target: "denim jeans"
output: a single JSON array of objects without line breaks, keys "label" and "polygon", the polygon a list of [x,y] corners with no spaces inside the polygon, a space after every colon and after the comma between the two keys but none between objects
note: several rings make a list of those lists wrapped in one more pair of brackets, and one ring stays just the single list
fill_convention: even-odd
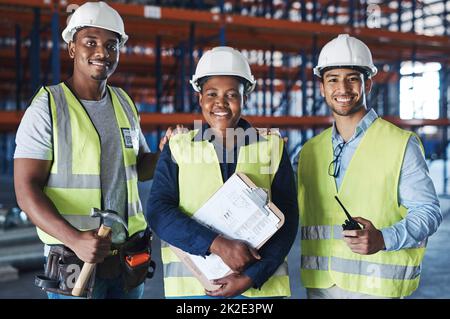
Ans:
[{"label": "denim jeans", "polygon": [[[144,291],[144,283],[133,289],[128,292],[124,292],[121,276],[115,279],[102,279],[97,277],[95,281],[92,299],[141,299],[143,295]],[[84,298],[70,296],[47,292],[48,299],[86,299]]]}]

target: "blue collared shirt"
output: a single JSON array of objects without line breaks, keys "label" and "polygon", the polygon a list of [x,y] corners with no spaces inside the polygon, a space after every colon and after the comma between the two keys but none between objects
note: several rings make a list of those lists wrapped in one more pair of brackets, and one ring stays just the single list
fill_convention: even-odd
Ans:
[{"label": "blue collared shirt", "polygon": [[[421,246],[427,239],[431,235],[436,231],[442,220],[442,216],[439,203],[433,183],[429,175],[428,168],[418,140],[413,136],[408,142],[400,174],[398,192],[399,204],[407,208],[407,214],[405,218],[393,225],[389,227],[381,229],[387,251],[392,251]],[[372,108],[361,120],[356,128],[354,135],[344,144],[338,165],[340,165],[339,173],[335,180],[337,188],[339,189],[348,166],[353,155],[368,128],[378,118],[377,114]],[[339,144],[344,142],[333,123],[332,134],[333,150]]]},{"label": "blue collared shirt", "polygon": [[[161,239],[183,250],[192,254],[204,256],[208,254],[210,245],[218,234],[187,216],[179,208],[178,164],[172,159],[170,147],[166,144],[159,158],[154,175],[153,183],[147,206],[146,216],[150,226]],[[271,188],[272,200],[275,204],[285,215],[285,224],[264,245],[259,251],[262,259],[247,267],[244,273],[253,280],[255,287],[260,288],[270,277],[283,262],[293,243],[298,229],[299,221],[297,195],[293,170],[287,154],[286,149],[284,149],[279,167],[274,177]],[[220,154],[222,150],[225,161],[221,161],[220,165],[223,181],[227,180],[235,173],[239,149],[235,149],[232,156],[228,156],[225,148],[218,151],[218,145],[212,143]],[[249,123],[242,119],[238,123],[239,128],[247,129],[251,127]],[[197,134],[193,140],[203,139],[203,134]],[[244,146],[255,141],[246,140]],[[208,127],[204,126],[203,131]]]}]

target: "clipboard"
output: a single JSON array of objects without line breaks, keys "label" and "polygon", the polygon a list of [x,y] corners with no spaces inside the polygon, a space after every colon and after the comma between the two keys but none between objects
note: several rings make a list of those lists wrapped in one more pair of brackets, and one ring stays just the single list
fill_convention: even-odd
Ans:
[{"label": "clipboard", "polygon": [[[265,190],[256,186],[249,177],[242,173],[234,173],[223,185],[192,217],[200,223],[226,237],[245,241],[251,246],[259,249],[267,242],[285,222],[284,214],[277,208],[275,204],[269,201],[268,194]],[[169,244],[171,249],[184,265],[191,271],[192,275],[198,279],[205,289],[211,291],[217,289],[221,286],[211,284],[210,280],[226,276],[233,272],[223,262],[219,256],[212,254],[205,258],[187,253]],[[220,273],[219,277],[211,277]]]}]

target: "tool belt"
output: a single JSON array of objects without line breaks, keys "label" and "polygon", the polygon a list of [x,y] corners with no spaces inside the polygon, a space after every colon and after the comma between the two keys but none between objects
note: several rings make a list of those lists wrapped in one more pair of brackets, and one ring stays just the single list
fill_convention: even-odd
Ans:
[{"label": "tool belt", "polygon": [[[64,245],[51,245],[45,266],[45,271],[43,275],[37,275],[35,278],[35,285],[47,292],[49,292],[71,296],[72,290],[84,264],[84,262],[78,258],[74,252]],[[81,297],[90,298],[92,295],[95,277],[95,270],[89,280]]]},{"label": "tool belt", "polygon": [[[90,278],[82,297],[91,298],[96,275],[102,279],[115,279],[120,276],[123,282],[124,291],[128,291],[138,286],[148,278],[152,278],[156,266],[154,262],[151,258],[151,247],[152,233],[148,228],[144,231],[138,232],[132,236],[124,243],[120,245],[113,244],[110,255],[105,258],[104,262],[97,264],[96,268]],[[84,263],[68,248],[62,245],[52,245],[50,250],[45,267],[45,271],[44,275],[35,276],[35,285],[46,291],[66,295],[71,295],[72,289]]]},{"label": "tool belt", "polygon": [[138,286],[148,278],[152,278],[156,267],[155,263],[151,258],[151,249],[152,233],[148,228],[144,231],[138,232],[129,238],[125,243],[118,245],[113,244],[111,254],[106,258],[104,262],[98,265],[96,274],[99,278],[106,279],[116,278],[121,275],[123,283],[124,291],[128,292],[130,290]]}]

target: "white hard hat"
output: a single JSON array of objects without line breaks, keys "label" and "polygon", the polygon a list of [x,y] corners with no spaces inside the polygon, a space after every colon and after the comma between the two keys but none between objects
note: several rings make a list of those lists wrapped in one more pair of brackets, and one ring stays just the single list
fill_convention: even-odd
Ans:
[{"label": "white hard hat", "polygon": [[77,8],[71,17],[68,24],[61,34],[65,42],[68,43],[73,40],[73,36],[79,28],[86,27],[95,27],[104,29],[118,33],[121,37],[120,42],[120,46],[123,46],[128,39],[128,35],[125,33],[123,20],[117,11],[104,2],[100,1],[101,2],[87,2]]},{"label": "white hard hat", "polygon": [[240,77],[248,81],[248,85],[245,86],[245,93],[249,93],[254,90],[256,83],[248,62],[244,56],[237,50],[230,47],[220,46],[207,51],[200,59],[197,65],[195,73],[190,82],[196,92],[200,92],[201,88],[199,84],[199,79],[209,76],[223,75],[227,75]]},{"label": "white hard hat", "polygon": [[363,69],[369,78],[373,76],[377,73],[377,69],[373,63],[371,52],[367,46],[360,40],[347,34],[341,34],[329,42],[323,47],[320,53],[317,66],[313,70],[314,74],[319,77],[321,77],[322,69],[330,67],[355,67]]}]

